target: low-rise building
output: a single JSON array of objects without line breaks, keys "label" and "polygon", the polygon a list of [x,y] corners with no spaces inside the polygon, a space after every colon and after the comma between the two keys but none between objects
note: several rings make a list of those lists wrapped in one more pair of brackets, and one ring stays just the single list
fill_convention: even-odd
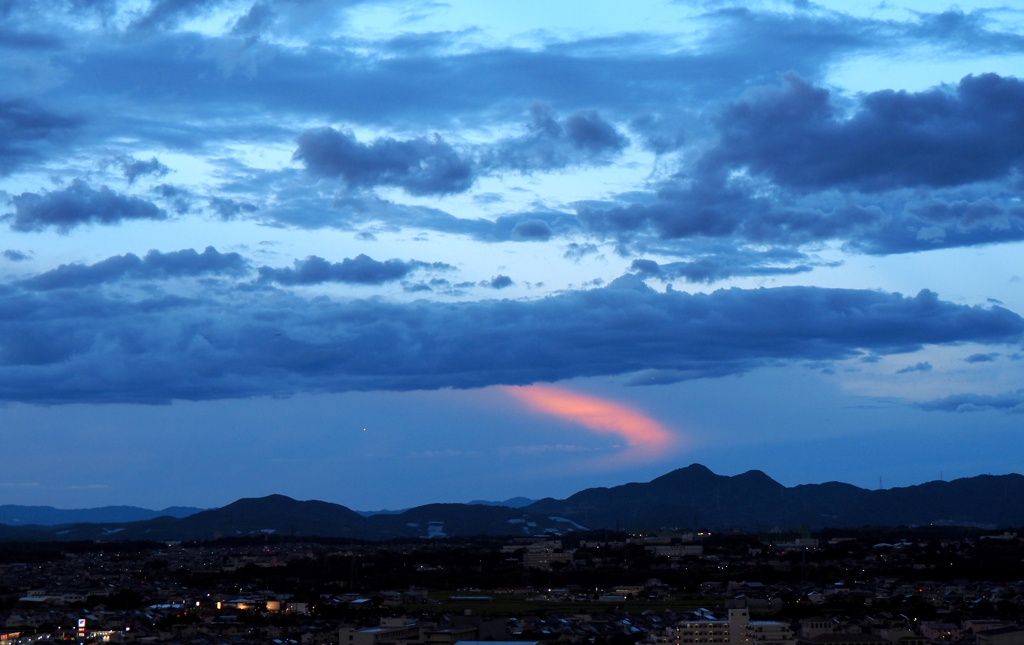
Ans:
[{"label": "low-rise building", "polygon": [[1024,645],[1024,629],[1018,626],[1014,625],[995,629],[978,632],[976,636],[977,641],[977,645]]}]

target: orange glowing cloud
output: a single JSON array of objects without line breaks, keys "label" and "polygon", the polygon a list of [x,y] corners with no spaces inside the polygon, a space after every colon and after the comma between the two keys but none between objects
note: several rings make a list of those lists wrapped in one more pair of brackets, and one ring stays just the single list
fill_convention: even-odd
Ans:
[{"label": "orange glowing cloud", "polygon": [[627,461],[648,461],[662,456],[678,442],[676,436],[657,421],[634,409],[624,405],[593,396],[578,393],[554,386],[531,385],[527,386],[503,386],[503,390],[523,403],[530,409],[578,424],[596,433],[621,436],[629,448],[620,456]]}]

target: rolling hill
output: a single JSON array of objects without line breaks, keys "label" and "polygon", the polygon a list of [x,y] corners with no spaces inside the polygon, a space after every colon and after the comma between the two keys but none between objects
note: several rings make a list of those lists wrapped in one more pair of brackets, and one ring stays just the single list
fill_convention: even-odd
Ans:
[{"label": "rolling hill", "polygon": [[319,501],[298,501],[282,495],[242,499],[223,507],[178,517],[168,516],[129,522],[78,522],[52,526],[0,526],[0,539],[57,540],[200,540],[266,534],[276,534],[377,540],[382,539],[447,536],[560,534],[582,529],[737,528],[747,530],[791,529],[806,525],[812,528],[944,524],[989,527],[1024,526],[1024,476],[1014,474],[935,481],[909,487],[871,490],[836,482],[785,487],[758,470],[731,476],[718,475],[696,463],[647,482],[583,490],[563,500],[547,498],[519,507],[484,504],[429,504],[395,513],[364,515],[337,504]]}]

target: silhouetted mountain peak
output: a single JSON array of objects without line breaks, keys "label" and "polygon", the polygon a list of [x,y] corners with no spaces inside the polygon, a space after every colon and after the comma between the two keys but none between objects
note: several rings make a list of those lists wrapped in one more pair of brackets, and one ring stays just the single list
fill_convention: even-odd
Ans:
[{"label": "silhouetted mountain peak", "polygon": [[224,509],[239,506],[250,506],[254,505],[271,506],[285,505],[297,503],[301,503],[298,500],[281,494],[273,494],[261,497],[241,498],[221,508]]},{"label": "silhouetted mountain peak", "polygon": [[651,480],[648,484],[658,487],[674,487],[711,484],[724,477],[714,473],[706,467],[696,463],[685,467],[677,469]]},{"label": "silhouetted mountain peak", "polygon": [[735,476],[732,479],[737,482],[741,482],[746,485],[751,486],[758,486],[768,488],[786,488],[762,471],[756,470],[750,470]]},{"label": "silhouetted mountain peak", "polygon": [[715,473],[705,466],[696,462],[691,465],[674,470],[651,481],[653,482],[668,478],[694,478],[713,479],[723,477]]}]

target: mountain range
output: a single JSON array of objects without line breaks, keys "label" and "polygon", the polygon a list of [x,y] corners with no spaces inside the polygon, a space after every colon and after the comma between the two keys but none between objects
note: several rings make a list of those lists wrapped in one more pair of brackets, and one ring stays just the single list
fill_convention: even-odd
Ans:
[{"label": "mountain range", "polygon": [[0,524],[17,526],[24,525],[60,525],[76,523],[122,523],[142,521],[165,516],[182,518],[205,509],[189,507],[170,507],[160,510],[153,510],[130,506],[111,506],[83,509],[59,509],[48,506],[9,505],[0,505]]},{"label": "mountain range", "polygon": [[992,528],[1024,526],[1024,476],[1017,474],[972,477],[899,488],[871,490],[836,482],[786,487],[757,470],[734,476],[717,475],[705,467],[694,463],[647,482],[583,490],[563,500],[547,498],[521,506],[477,504],[431,504],[393,513],[362,514],[340,505],[319,501],[298,501],[282,495],[242,499],[224,507],[192,513],[182,517],[167,516],[126,522],[109,521],[68,523],[57,526],[0,526],[0,540],[198,540],[274,533],[287,535],[349,538],[372,540],[439,536],[560,534],[589,529],[648,530],[666,528],[686,528],[763,530],[809,528],[946,524]]}]

